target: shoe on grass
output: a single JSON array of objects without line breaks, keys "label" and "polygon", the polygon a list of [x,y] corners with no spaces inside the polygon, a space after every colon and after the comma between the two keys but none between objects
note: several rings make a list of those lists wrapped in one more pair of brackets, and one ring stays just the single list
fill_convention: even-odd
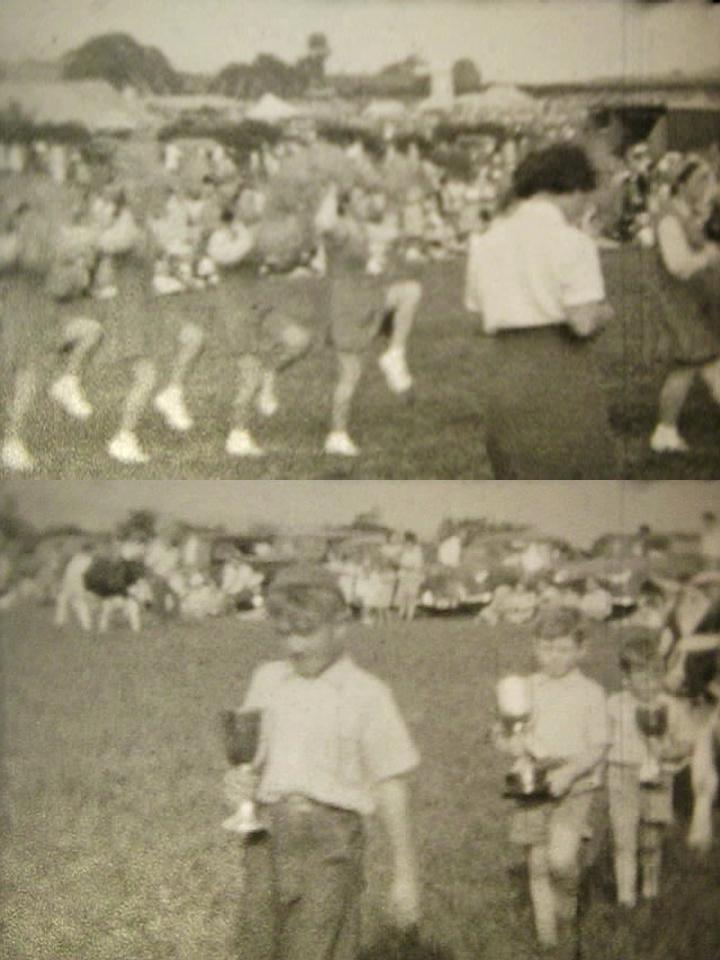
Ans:
[{"label": "shoe on grass", "polygon": [[83,393],[78,377],[72,374],[65,374],[53,382],[49,389],[49,396],[71,416],[80,420],[84,420],[91,416],[93,409]]},{"label": "shoe on grass", "polygon": [[331,431],[327,436],[324,446],[324,452],[327,454],[349,457],[354,457],[359,455],[359,449],[354,443],[346,431]]},{"label": "shoe on grass", "polygon": [[256,442],[248,430],[240,429],[233,429],[229,434],[226,441],[225,448],[226,453],[232,456],[241,457],[251,457],[256,458],[264,455],[264,451]]},{"label": "shoe on grass", "polygon": [[182,390],[179,386],[171,385],[155,396],[153,403],[154,407],[162,416],[168,426],[175,431],[184,432],[190,430],[193,425],[193,421],[185,406]]},{"label": "shoe on grass", "polygon": [[385,351],[378,359],[378,364],[385,378],[389,388],[393,393],[400,394],[407,392],[412,386],[413,381],[408,369],[404,352],[392,348]]},{"label": "shoe on grass", "polygon": [[36,462],[23,443],[19,438],[8,438],[3,442],[0,457],[3,467],[14,472],[30,472],[36,467]]},{"label": "shoe on grass", "polygon": [[150,458],[143,450],[134,432],[127,430],[121,430],[110,441],[107,448],[109,455],[120,462],[126,464],[144,464],[149,462]]},{"label": "shoe on grass", "polygon": [[676,427],[669,425],[660,423],[657,426],[650,440],[650,446],[653,451],[657,453],[687,452],[689,449],[688,445],[680,435]]}]

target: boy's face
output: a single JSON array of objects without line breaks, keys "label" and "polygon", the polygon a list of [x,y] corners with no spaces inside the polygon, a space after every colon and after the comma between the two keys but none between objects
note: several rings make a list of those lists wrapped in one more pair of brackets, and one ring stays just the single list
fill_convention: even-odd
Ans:
[{"label": "boy's face", "polygon": [[545,638],[537,640],[535,646],[535,656],[541,672],[552,678],[561,678],[571,671],[581,660],[582,648],[572,636],[562,636],[549,639]]},{"label": "boy's face", "polygon": [[653,702],[662,690],[662,673],[659,666],[651,665],[631,665],[626,675],[628,687],[635,697],[643,703]]},{"label": "boy's face", "polygon": [[342,628],[337,623],[326,623],[310,625],[294,623],[290,619],[276,622],[276,627],[283,640],[287,654],[297,674],[306,678],[317,677],[336,661],[343,652]]}]

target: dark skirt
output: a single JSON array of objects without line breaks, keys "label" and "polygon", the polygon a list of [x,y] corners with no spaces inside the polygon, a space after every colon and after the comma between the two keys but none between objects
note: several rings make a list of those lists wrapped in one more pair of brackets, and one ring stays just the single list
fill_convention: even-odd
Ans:
[{"label": "dark skirt", "polygon": [[576,338],[563,325],[541,328],[501,332],[491,339],[483,388],[486,401],[486,443],[496,479],[610,479],[619,476],[607,415],[606,403],[595,360],[593,343]]},{"label": "dark skirt", "polygon": [[709,267],[697,273],[687,280],[680,280],[670,275],[661,263],[656,260],[654,265],[649,265],[646,277],[648,288],[655,291],[657,300],[656,314],[659,327],[656,345],[656,359],[676,365],[701,366],[720,357],[720,264]]}]

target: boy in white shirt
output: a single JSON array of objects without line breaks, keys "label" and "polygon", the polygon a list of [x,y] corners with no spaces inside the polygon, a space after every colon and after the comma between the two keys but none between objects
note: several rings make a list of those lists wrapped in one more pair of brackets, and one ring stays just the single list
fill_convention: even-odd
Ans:
[{"label": "boy in white shirt", "polygon": [[539,670],[530,677],[533,706],[527,729],[522,733],[504,734],[498,729],[495,736],[498,748],[517,756],[529,754],[547,768],[548,799],[540,802],[520,800],[512,818],[510,841],[526,847],[531,898],[538,939],[544,947],[557,945],[560,924],[573,925],[577,912],[581,843],[590,827],[593,804],[599,787],[608,740],[606,696],[600,685],[583,674],[579,668],[584,652],[584,633],[579,612],[568,607],[541,612],[534,626],[534,651]]}]

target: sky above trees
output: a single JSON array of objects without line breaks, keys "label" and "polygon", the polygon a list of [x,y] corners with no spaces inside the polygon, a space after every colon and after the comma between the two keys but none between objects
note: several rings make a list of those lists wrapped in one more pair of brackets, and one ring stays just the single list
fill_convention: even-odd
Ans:
[{"label": "sky above trees", "polygon": [[0,59],[55,58],[95,34],[111,31],[130,32],[139,42],[158,45],[180,71],[215,71],[232,61],[248,62],[263,51],[293,62],[304,52],[309,34],[320,31],[327,36],[331,53],[327,65],[329,72],[372,71],[414,53],[446,68],[459,57],[472,57],[488,80],[536,82],[583,79],[597,75],[650,74],[678,69],[689,71],[716,68],[720,46],[720,6],[700,0],[674,0],[668,3],[649,3],[638,0],[172,0],[2,0],[0,7]]}]

